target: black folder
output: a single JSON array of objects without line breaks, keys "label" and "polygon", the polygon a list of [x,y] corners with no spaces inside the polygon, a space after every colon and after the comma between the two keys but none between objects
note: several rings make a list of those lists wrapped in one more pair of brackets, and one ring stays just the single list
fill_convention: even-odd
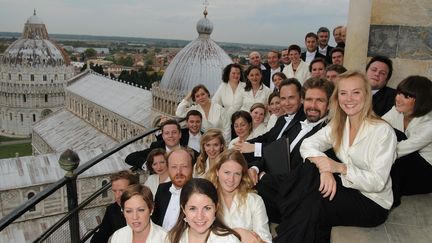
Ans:
[{"label": "black folder", "polygon": [[268,173],[277,174],[282,174],[289,173],[291,169],[290,164],[290,146],[289,139],[283,135],[282,137],[275,141],[274,141],[263,148],[263,154],[264,164],[266,169],[264,170]]}]

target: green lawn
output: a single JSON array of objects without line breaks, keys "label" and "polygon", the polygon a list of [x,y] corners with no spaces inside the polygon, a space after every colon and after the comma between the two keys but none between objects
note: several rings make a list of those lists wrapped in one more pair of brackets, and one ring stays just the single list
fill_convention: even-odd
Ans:
[{"label": "green lawn", "polygon": [[32,155],[32,150],[31,143],[24,143],[22,144],[2,145],[0,145],[0,159],[8,158],[17,156],[16,155],[16,153],[19,153],[19,157],[24,156]]},{"label": "green lawn", "polygon": [[0,142],[12,141],[16,141],[28,139],[30,138],[16,138],[12,137],[0,136]]}]

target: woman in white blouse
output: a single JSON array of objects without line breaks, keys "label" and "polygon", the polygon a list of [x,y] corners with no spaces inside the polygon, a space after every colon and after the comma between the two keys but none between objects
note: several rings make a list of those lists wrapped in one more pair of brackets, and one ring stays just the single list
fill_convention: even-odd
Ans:
[{"label": "woman in white blouse", "polygon": [[217,164],[213,167],[208,174],[209,179],[216,187],[219,194],[224,222],[230,227],[240,234],[242,242],[272,242],[272,238],[269,229],[268,219],[264,203],[261,197],[252,190],[253,184],[247,172],[248,168],[247,163],[242,155],[239,151],[232,149],[228,149],[222,153],[218,158]]},{"label": "woman in white blouse", "polygon": [[231,135],[231,131],[229,122],[229,118],[226,117],[226,110],[220,105],[216,102],[210,101],[210,94],[207,88],[203,85],[199,84],[192,89],[191,93],[186,96],[180,103],[177,108],[176,112],[176,116],[181,117],[185,117],[189,110],[198,110],[202,115],[202,127],[205,131],[210,128],[219,128],[223,133],[225,139],[230,140]]},{"label": "woman in white blouse", "polygon": [[242,105],[241,110],[249,111],[253,104],[258,103],[266,103],[268,98],[271,93],[271,91],[267,86],[263,85],[262,80],[262,75],[260,67],[254,66],[250,66],[245,72],[246,80],[246,84],[244,90]]},{"label": "woman in white blouse", "polygon": [[153,196],[149,188],[139,184],[135,184],[129,186],[123,193],[121,199],[121,207],[128,226],[126,226],[118,230],[111,236],[110,243],[126,243],[141,242],[146,243],[161,242],[165,242],[167,234],[165,230],[151,221],[150,217],[154,207]]},{"label": "woman in white blouse", "polygon": [[288,78],[296,78],[302,84],[310,77],[309,66],[308,64],[303,61],[300,57],[301,52],[301,48],[297,45],[292,45],[288,47],[289,57],[291,61],[291,62],[288,66],[284,68],[283,72],[286,76]]},{"label": "woman in white blouse", "polygon": [[147,158],[147,167],[151,175],[149,176],[144,184],[145,186],[149,187],[153,195],[154,196],[160,183],[170,182],[170,178],[168,174],[168,169],[166,159],[166,154],[164,149],[158,148],[154,148],[149,154]]},{"label": "woman in white blouse", "polygon": [[397,146],[397,158],[391,172],[394,197],[394,206],[399,206],[401,195],[409,195],[427,193],[432,192],[432,92],[432,82],[428,78],[420,76],[410,76],[400,82],[396,89],[395,106],[383,116],[383,119],[390,123],[392,126],[405,134],[407,139],[400,141]]},{"label": "woman in white blouse", "polygon": [[198,157],[193,169],[193,178],[203,178],[209,170],[216,162],[216,158],[220,153],[224,151],[225,147],[225,141],[221,132],[219,129],[209,129],[202,135],[200,143],[200,149],[201,153]]},{"label": "woman in white blouse", "polygon": [[237,137],[232,140],[231,141],[228,146],[229,149],[233,148],[236,143],[240,141],[240,142],[244,142],[251,138],[250,135],[252,132],[253,127],[252,120],[252,116],[248,112],[241,110],[236,112],[231,116],[231,123],[237,136]]},{"label": "woman in white blouse", "polygon": [[[217,191],[214,185],[208,180],[200,178],[194,178],[189,180],[182,189],[180,196],[180,204],[181,210],[177,221],[174,227],[168,232],[168,241],[172,243],[239,243],[240,236],[234,231],[232,229],[225,225],[217,212],[220,208],[219,200]],[[163,241],[154,241],[158,243]]]},{"label": "woman in white blouse", "polygon": [[[329,242],[332,225],[372,227],[382,224],[386,219],[393,202],[390,173],[391,167],[396,157],[396,149],[397,141],[393,128],[387,123],[378,117],[372,110],[371,90],[366,77],[359,72],[349,71],[340,76],[330,102],[330,123],[312,136],[303,140],[300,150],[302,156],[306,161],[290,174],[289,178],[280,186],[284,188],[280,192],[284,200],[279,205],[282,213],[281,217],[282,221],[277,230],[278,235],[275,242]],[[326,156],[324,152],[333,147],[339,163]],[[294,205],[298,206],[293,210]]]},{"label": "woman in white blouse", "polygon": [[270,116],[267,123],[267,130],[269,130],[274,127],[275,124],[278,118],[282,115],[283,115],[283,111],[281,108],[280,103],[280,99],[279,92],[274,92],[269,96],[268,101],[268,112]]},{"label": "woman in white blouse", "polygon": [[250,111],[253,123],[253,127],[252,132],[249,139],[252,139],[261,135],[267,132],[267,127],[264,121],[266,114],[266,108],[264,104],[262,103],[256,103],[251,106]]},{"label": "woman in white blouse", "polygon": [[244,78],[243,71],[241,65],[233,63],[226,66],[223,71],[222,78],[222,82],[213,96],[212,101],[220,105],[225,108],[226,112],[227,119],[236,111],[240,109],[242,105],[244,88],[245,88]]}]

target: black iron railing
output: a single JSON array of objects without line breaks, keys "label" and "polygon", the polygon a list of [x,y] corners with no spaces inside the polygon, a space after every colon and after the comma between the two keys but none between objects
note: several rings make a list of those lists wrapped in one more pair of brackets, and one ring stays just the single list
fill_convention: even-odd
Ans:
[{"label": "black iron railing", "polygon": [[79,228],[79,212],[100,195],[111,187],[111,183],[108,183],[77,205],[76,194],[76,177],[86,171],[101,161],[122,149],[130,144],[150,135],[159,130],[158,126],[149,130],[143,134],[138,135],[115,146],[115,147],[100,154],[80,166],[74,171],[72,176],[64,177],[48,186],[43,190],[15,209],[0,220],[0,232],[40,202],[53,194],[64,186],[68,187],[68,199],[72,198],[72,200],[68,200],[68,213],[36,239],[34,242],[40,242],[45,241],[55,232],[67,222],[69,223],[70,242],[83,242],[90,238],[98,228],[98,227],[88,232],[86,232],[81,238]]}]

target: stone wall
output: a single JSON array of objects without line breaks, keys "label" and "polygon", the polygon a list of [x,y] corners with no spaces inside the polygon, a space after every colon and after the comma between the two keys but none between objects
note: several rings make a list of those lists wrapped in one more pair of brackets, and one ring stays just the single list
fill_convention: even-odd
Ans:
[{"label": "stone wall", "polygon": [[350,6],[348,24],[346,52],[345,64],[347,68],[363,70],[369,58],[375,55],[384,55],[388,56],[393,60],[394,66],[393,76],[389,82],[389,86],[395,87],[401,80],[410,75],[422,75],[432,79],[432,2],[429,0],[366,0],[362,1],[352,0]]}]

